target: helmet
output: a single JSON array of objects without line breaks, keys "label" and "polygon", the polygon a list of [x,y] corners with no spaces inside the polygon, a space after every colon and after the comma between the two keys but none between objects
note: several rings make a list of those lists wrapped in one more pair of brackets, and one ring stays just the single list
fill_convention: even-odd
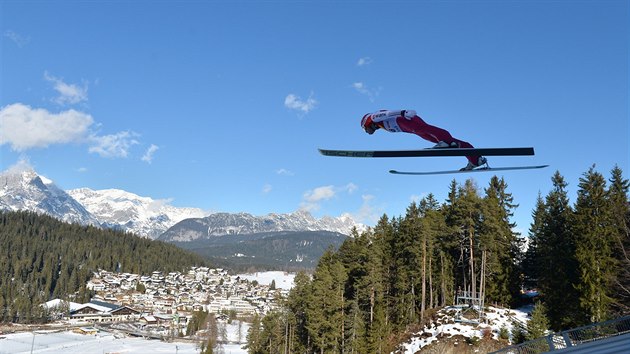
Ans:
[{"label": "helmet", "polygon": [[373,134],[376,129],[378,129],[378,128],[374,123],[372,118],[372,114],[365,114],[362,119],[361,122],[361,127],[369,134]]}]

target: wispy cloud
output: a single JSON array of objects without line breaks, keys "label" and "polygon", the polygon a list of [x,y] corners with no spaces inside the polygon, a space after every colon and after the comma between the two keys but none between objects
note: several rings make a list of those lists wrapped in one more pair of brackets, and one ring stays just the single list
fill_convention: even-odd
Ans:
[{"label": "wispy cloud", "polygon": [[14,43],[20,48],[24,47],[26,45],[30,42],[30,38],[28,37],[23,36],[12,30],[5,30],[3,34],[3,36],[9,39]]},{"label": "wispy cloud", "polygon": [[294,176],[294,172],[291,171],[283,168],[276,170],[276,174],[286,176]]},{"label": "wispy cloud", "polygon": [[82,87],[75,84],[69,84],[65,82],[61,79],[53,76],[46,72],[44,74],[44,79],[52,83],[53,83],[53,88],[58,92],[58,96],[52,100],[60,105],[71,104],[76,104],[85,101],[87,101],[88,97],[87,93],[88,91],[87,83],[84,82]]},{"label": "wispy cloud", "polygon": [[20,103],[16,103],[0,108],[0,145],[8,144],[12,150],[20,152],[35,148],[45,148],[52,145],[67,144],[87,144],[89,153],[95,153],[103,157],[113,158],[118,157],[127,157],[132,146],[139,143],[136,139],[138,133],[126,131],[108,135],[99,135],[93,131],[93,127],[96,125],[91,115],[72,109],[56,113],[51,112],[45,109],[35,108]]},{"label": "wispy cloud", "polygon": [[354,220],[362,223],[368,225],[373,225],[377,223],[380,218],[383,214],[383,209],[373,205],[374,195],[362,195],[362,204],[358,211],[350,214]]},{"label": "wispy cloud", "polygon": [[262,193],[265,194],[269,194],[272,190],[273,189],[272,185],[268,184],[265,184],[262,189]]},{"label": "wispy cloud", "polygon": [[346,184],[348,185],[338,187],[331,185],[318,187],[314,189],[306,191],[303,195],[303,199],[300,205],[300,209],[311,212],[319,210],[322,202],[335,198],[339,193],[345,192],[350,194],[357,190],[357,186],[352,183]]},{"label": "wispy cloud", "polygon": [[155,153],[159,148],[157,145],[151,144],[150,146],[142,157],[141,160],[150,164],[152,163],[153,157]]},{"label": "wispy cloud", "polygon": [[7,171],[13,174],[18,174],[24,172],[30,172],[34,170],[33,166],[32,166],[28,157],[22,156],[21,156],[17,162],[13,165],[8,167]]},{"label": "wispy cloud", "polygon": [[355,90],[361,94],[366,96],[373,102],[376,96],[377,97],[380,93],[381,89],[380,88],[376,89],[369,88],[367,85],[362,82],[356,82],[351,85]]},{"label": "wispy cloud", "polygon": [[308,113],[316,107],[318,103],[313,97],[313,93],[311,93],[308,98],[304,100],[300,97],[294,94],[290,94],[285,97],[284,106],[290,109],[296,110],[304,114]]},{"label": "wispy cloud", "polygon": [[139,134],[128,131],[123,131],[115,134],[101,136],[91,135],[90,137],[91,145],[88,150],[91,153],[96,153],[102,157],[111,158],[126,158],[128,155],[131,147],[140,143],[135,138]]},{"label": "wispy cloud", "polygon": [[369,57],[363,57],[359,59],[357,63],[357,67],[358,65],[359,67],[368,65],[372,63],[372,59]]}]

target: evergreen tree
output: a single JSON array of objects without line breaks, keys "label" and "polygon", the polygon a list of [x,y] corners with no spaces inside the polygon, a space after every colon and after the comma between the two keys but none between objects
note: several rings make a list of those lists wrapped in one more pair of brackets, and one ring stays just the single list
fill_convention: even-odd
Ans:
[{"label": "evergreen tree", "polygon": [[621,169],[616,165],[611,172],[611,176],[609,186],[607,193],[607,197],[611,210],[611,223],[614,230],[613,233],[612,255],[614,259],[612,285],[611,294],[613,298],[612,309],[616,315],[626,314],[630,312],[630,201],[628,196],[629,188],[629,181],[623,177]]},{"label": "evergreen tree", "polygon": [[578,281],[578,264],[575,257],[576,251],[575,240],[571,229],[573,222],[573,212],[566,191],[567,184],[558,171],[552,178],[553,189],[545,198],[545,212],[543,216],[541,234],[536,236],[538,241],[537,246],[538,263],[541,268],[538,281],[539,286],[544,297],[547,310],[547,314],[552,330],[558,330],[569,328],[579,324],[578,315],[579,301],[574,286]]},{"label": "evergreen tree", "polygon": [[522,285],[529,289],[540,286],[539,280],[543,270],[541,263],[542,259],[542,252],[545,248],[544,241],[544,231],[545,227],[544,223],[546,218],[546,207],[543,199],[539,192],[535,207],[532,213],[532,223],[529,229],[529,242],[526,253],[524,257],[523,266],[524,277]]},{"label": "evergreen tree", "polygon": [[262,329],[260,333],[260,338],[259,342],[260,344],[258,353],[264,354],[281,353],[285,352],[287,344],[287,342],[284,329],[286,328],[286,319],[280,311],[272,311],[262,318]]},{"label": "evergreen tree", "polygon": [[458,187],[453,180],[445,209],[445,214],[446,222],[453,235],[452,239],[458,243],[458,254],[452,254],[453,258],[457,260],[457,272],[456,285],[458,289],[470,292],[473,297],[476,297],[478,292],[478,275],[476,266],[479,246],[479,230],[482,219],[482,203],[473,180],[468,179],[463,186]]},{"label": "evergreen tree", "polygon": [[306,311],[308,320],[307,328],[309,336],[312,340],[313,349],[320,352],[333,351],[340,351],[343,346],[344,330],[344,314],[343,309],[345,305],[344,291],[346,274],[342,265],[332,250],[328,249],[321,257],[313,276],[312,285],[312,296]]},{"label": "evergreen tree", "polygon": [[538,302],[534,307],[531,315],[531,319],[527,323],[527,332],[525,335],[526,340],[531,340],[545,336],[548,330],[549,324],[546,315],[547,311],[544,304]]},{"label": "evergreen tree", "polygon": [[[440,298],[445,298],[447,294],[441,294],[442,291],[448,291],[440,286],[441,277],[441,264],[439,248],[439,240],[447,237],[448,233],[444,216],[438,203],[433,194],[431,193],[420,201],[420,210],[422,217],[422,251],[423,259],[422,284],[423,282],[422,293],[421,318],[425,318],[424,310],[428,308],[433,308],[437,306]],[[452,284],[452,279],[445,280]]]},{"label": "evergreen tree", "polygon": [[512,210],[517,206],[512,204],[513,200],[511,194],[507,192],[507,185],[504,180],[494,176],[491,180],[484,199],[483,208],[483,221],[480,227],[480,247],[484,262],[482,272],[484,276],[481,280],[486,286],[480,286],[480,291],[484,291],[487,299],[496,303],[508,305],[513,304],[519,293],[520,287],[519,271],[517,267],[520,257],[519,242],[516,235],[511,229],[515,226],[509,219],[513,214]]},{"label": "evergreen tree", "polygon": [[612,300],[609,294],[613,269],[612,248],[614,244],[614,235],[617,230],[611,227],[612,210],[606,194],[605,178],[592,167],[580,180],[577,200],[575,207],[574,230],[576,241],[576,255],[579,272],[579,281],[575,287],[578,292],[581,310],[580,317],[584,322],[600,322],[608,317],[609,307]]},{"label": "evergreen tree", "polygon": [[398,323],[402,328],[418,320],[417,314],[420,312],[420,296],[422,277],[423,253],[423,247],[426,247],[426,238],[421,219],[420,211],[416,203],[412,202],[408,208],[405,216],[401,221],[399,225],[398,235],[393,246],[396,269],[394,276],[394,293],[398,300],[397,313]]},{"label": "evergreen tree", "polygon": [[261,320],[258,314],[256,313],[253,318],[249,328],[246,336],[247,344],[245,347],[248,351],[249,354],[259,354],[263,353],[262,349],[263,345],[261,336],[262,328]]},{"label": "evergreen tree", "polygon": [[396,229],[394,220],[389,220],[385,214],[375,226],[373,233],[369,235],[369,246],[368,251],[370,255],[368,267],[370,274],[367,280],[369,284],[362,284],[363,293],[358,297],[364,299],[369,298],[369,308],[363,308],[367,330],[368,353],[382,353],[387,352],[386,339],[394,331],[393,318],[394,305],[393,288],[391,280],[395,270],[395,264],[392,247],[395,242],[391,241],[396,237]]},{"label": "evergreen tree", "polygon": [[292,329],[290,337],[291,339],[289,344],[290,352],[303,352],[307,351],[306,345],[310,342],[307,327],[307,310],[308,304],[311,294],[311,284],[310,277],[304,272],[298,272],[294,279],[294,285],[287,299],[286,305],[290,314],[292,315]]}]

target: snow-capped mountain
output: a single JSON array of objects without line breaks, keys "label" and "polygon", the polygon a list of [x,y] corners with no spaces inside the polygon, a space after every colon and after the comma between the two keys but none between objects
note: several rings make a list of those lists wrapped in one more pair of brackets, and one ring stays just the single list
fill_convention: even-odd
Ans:
[{"label": "snow-capped mountain", "polygon": [[353,226],[360,230],[366,228],[362,225],[358,224],[349,216],[333,217],[314,218],[311,214],[305,211],[297,211],[289,214],[277,214],[273,213],[262,216],[256,216],[246,213],[215,213],[203,218],[186,219],[176,224],[159,237],[160,240],[171,242],[185,242],[209,238],[215,236],[250,234],[284,231],[327,231],[336,232],[350,236]]},{"label": "snow-capped mountain", "polygon": [[139,196],[135,194],[118,189],[92,190],[88,188],[67,190],[67,193],[80,203],[106,227],[117,228],[153,239],[157,238],[170,227],[187,218],[198,218],[207,215],[203,210],[196,208],[175,207],[168,204],[168,201]]},{"label": "snow-capped mountain", "polygon": [[39,175],[28,164],[20,164],[0,173],[0,210],[26,210],[50,215],[62,221],[117,229],[153,239],[158,238],[167,241],[190,241],[214,236],[234,234],[252,234],[264,232],[289,231],[329,231],[349,235],[353,227],[364,230],[365,226],[354,222],[350,216],[314,218],[309,212],[299,211],[288,214],[269,214],[265,216],[255,216],[245,213],[232,214],[228,213],[219,213],[208,215],[198,208],[183,208],[171,206],[167,200],[156,200],[117,189],[95,190],[83,188],[64,191],[56,186],[51,180]]},{"label": "snow-capped mountain", "polygon": [[100,222],[96,218],[78,202],[68,194],[56,186],[51,180],[39,175],[32,169],[24,166],[16,166],[4,172],[0,173],[0,210],[6,210],[15,211],[26,210],[38,213],[50,215],[65,222],[99,226]]}]

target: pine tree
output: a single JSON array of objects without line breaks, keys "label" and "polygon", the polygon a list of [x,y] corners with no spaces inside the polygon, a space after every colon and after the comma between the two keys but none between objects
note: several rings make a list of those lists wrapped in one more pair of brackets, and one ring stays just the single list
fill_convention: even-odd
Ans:
[{"label": "pine tree", "polygon": [[547,311],[543,303],[538,302],[535,305],[531,315],[531,319],[527,323],[527,332],[524,337],[528,340],[531,340],[542,337],[546,334],[549,328],[549,324],[546,315]]},{"label": "pine tree", "polygon": [[538,287],[540,286],[539,282],[542,272],[542,252],[545,246],[543,242],[545,237],[544,232],[544,224],[546,217],[546,209],[544,201],[539,192],[535,207],[532,213],[532,223],[529,229],[529,242],[523,263],[523,269],[524,275],[523,286],[528,289]]},{"label": "pine tree", "polygon": [[424,318],[424,309],[436,307],[442,290],[438,285],[440,277],[439,268],[434,265],[440,265],[438,246],[438,240],[445,238],[448,233],[444,216],[441,211],[439,204],[432,193],[420,201],[420,209],[423,225],[422,229],[423,263],[423,284],[421,313],[421,317]]},{"label": "pine tree", "polygon": [[261,340],[261,336],[262,328],[261,320],[258,314],[255,314],[248,330],[246,338],[247,342],[246,348],[249,354],[258,354],[262,353],[262,349],[263,345]]},{"label": "pine tree", "polygon": [[487,283],[487,300],[506,305],[511,305],[515,303],[520,291],[519,263],[521,258],[519,241],[516,234],[512,230],[515,225],[510,220],[517,205],[513,204],[513,196],[507,192],[507,185],[505,181],[494,176],[491,180],[484,199],[483,222],[480,228],[480,248],[485,251],[486,265],[484,271],[486,278],[481,280]]},{"label": "pine tree", "polygon": [[591,167],[580,180],[577,201],[575,207],[574,230],[576,241],[576,254],[579,270],[579,282],[575,285],[579,295],[580,306],[582,311],[580,318],[584,321],[599,322],[607,318],[611,301],[609,293],[612,280],[613,263],[612,250],[616,230],[611,227],[612,210],[607,198],[605,180],[603,176]]},{"label": "pine tree", "polygon": [[343,325],[344,321],[344,314],[343,309],[345,305],[344,291],[346,277],[345,270],[332,249],[328,249],[321,257],[313,276],[312,285],[312,296],[307,308],[307,317],[308,319],[307,328],[309,336],[312,340],[313,348],[317,351],[323,352],[332,350],[339,351],[343,347],[344,329]]},{"label": "pine tree", "polygon": [[621,169],[616,165],[611,172],[611,176],[609,186],[607,193],[607,198],[611,208],[611,222],[614,229],[612,251],[615,262],[614,263],[611,295],[613,299],[612,308],[616,315],[626,314],[630,312],[630,201],[628,196],[629,190],[629,181],[623,177]]},{"label": "pine tree", "polygon": [[297,352],[306,352],[306,344],[310,342],[307,327],[307,310],[308,304],[311,294],[311,284],[310,277],[304,272],[298,272],[294,279],[294,285],[287,299],[286,304],[288,311],[292,316],[292,333],[289,345],[290,351]]},{"label": "pine tree", "polygon": [[447,202],[444,208],[446,223],[451,233],[452,242],[457,243],[458,249],[451,249],[457,253],[452,254],[452,258],[457,259],[457,269],[456,285],[458,289],[471,292],[472,297],[476,297],[478,291],[477,270],[477,259],[479,247],[479,235],[480,225],[482,221],[482,201],[478,194],[476,186],[473,181],[468,179],[463,186],[457,187],[455,180],[451,184],[451,188]]},{"label": "pine tree", "polygon": [[552,178],[553,189],[545,198],[545,210],[542,216],[540,235],[536,235],[537,241],[537,262],[540,269],[538,283],[545,300],[545,304],[547,308],[547,314],[552,330],[558,330],[569,328],[581,323],[577,318],[577,310],[579,306],[578,298],[574,286],[578,281],[578,266],[575,257],[576,244],[571,229],[573,222],[573,212],[566,191],[567,184],[558,171]]}]

